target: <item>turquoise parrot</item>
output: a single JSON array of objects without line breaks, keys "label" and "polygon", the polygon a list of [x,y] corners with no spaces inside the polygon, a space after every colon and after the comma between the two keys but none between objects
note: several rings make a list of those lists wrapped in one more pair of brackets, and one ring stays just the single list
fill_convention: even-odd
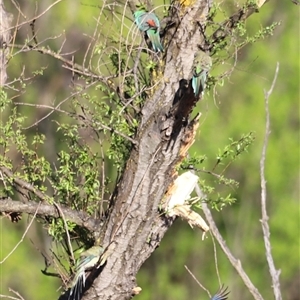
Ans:
[{"label": "turquoise parrot", "polygon": [[226,300],[229,293],[227,290],[227,287],[226,289],[223,285],[216,294],[212,296],[211,300]]},{"label": "turquoise parrot", "polygon": [[200,94],[204,91],[207,78],[207,75],[212,65],[212,61],[209,55],[202,51],[198,51],[200,52],[197,52],[194,59],[193,76],[192,81],[192,85],[194,92],[196,98],[198,98]]},{"label": "turquoise parrot", "polygon": [[145,8],[141,7],[134,13],[135,22],[140,31],[145,32],[146,34],[150,40],[154,51],[157,52],[163,52],[163,47],[160,40],[160,33],[159,35],[160,27],[160,23],[158,18],[154,13],[150,13],[145,10]]},{"label": "turquoise parrot", "polygon": [[80,256],[77,261],[75,267],[75,274],[71,284],[71,286],[68,300],[79,300],[83,291],[83,289],[85,286],[85,282],[86,278],[85,271],[87,271],[91,269],[98,263],[100,258],[104,251],[104,249],[100,246],[94,246],[81,253]]}]

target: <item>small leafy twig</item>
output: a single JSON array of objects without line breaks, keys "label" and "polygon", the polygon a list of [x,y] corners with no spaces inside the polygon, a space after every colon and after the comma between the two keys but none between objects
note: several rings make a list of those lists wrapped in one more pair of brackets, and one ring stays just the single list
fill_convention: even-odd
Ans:
[{"label": "small leafy twig", "polygon": [[47,196],[37,189],[31,184],[18,177],[6,167],[0,167],[0,169],[7,177],[12,179],[14,183],[20,187],[21,188],[33,193],[35,195],[42,201],[45,202],[47,202]]}]

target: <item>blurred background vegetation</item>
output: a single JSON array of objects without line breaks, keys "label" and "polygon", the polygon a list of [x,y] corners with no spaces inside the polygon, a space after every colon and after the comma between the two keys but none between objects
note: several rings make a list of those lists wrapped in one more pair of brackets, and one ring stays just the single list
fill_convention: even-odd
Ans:
[{"label": "blurred background vegetation", "polygon": [[[229,143],[229,137],[237,140],[243,135],[253,131],[256,141],[239,159],[227,167],[223,174],[239,182],[239,187],[228,190],[238,201],[233,205],[226,207],[220,212],[214,211],[216,222],[227,243],[265,299],[273,299],[270,277],[266,260],[260,221],[261,217],[259,164],[265,132],[264,90],[270,89],[277,62],[281,64],[274,91],[270,98],[271,132],[267,153],[266,170],[269,223],[271,231],[272,252],[276,267],[282,271],[280,276],[283,299],[296,300],[300,298],[299,287],[300,282],[299,257],[299,20],[299,9],[289,1],[273,0],[268,3],[256,14],[251,16],[246,24],[246,35],[253,36],[258,30],[275,22],[281,22],[272,35],[246,46],[237,53],[237,62],[231,75],[208,92],[196,109],[202,113],[201,124],[196,141],[189,153],[206,154],[205,169],[211,169],[215,163],[217,152]],[[163,240],[160,246],[143,266],[138,275],[138,284],[143,290],[136,298],[143,300],[158,300],[207,299],[208,297],[187,272],[184,265],[188,267],[203,285],[213,293],[218,289],[219,283],[216,268],[219,272],[221,282],[229,286],[231,291],[229,299],[252,299],[251,295],[220,249],[217,247],[217,262],[213,253],[213,244],[211,235],[202,242],[201,232],[192,229],[181,220],[177,220]],[[49,251],[52,241],[38,223],[34,223],[22,242],[8,259],[0,265],[0,294],[11,295],[9,288],[19,292],[26,299],[58,299],[60,283],[58,279],[42,275],[39,271],[44,269],[44,260],[39,251]],[[62,41],[66,37],[64,52],[77,50],[75,58],[80,62],[96,23],[99,12],[98,1],[87,0],[81,1],[67,0],[56,5],[36,22],[37,34],[44,36],[55,36],[63,33],[63,37],[49,41],[49,45],[56,51],[60,48]],[[25,61],[27,74],[44,67],[43,76],[37,76],[20,96],[11,91],[15,102],[53,105],[70,94],[72,74],[53,58],[37,53],[30,52],[15,57],[8,63],[9,82],[20,75]],[[0,218],[0,262],[8,254],[21,238],[30,220],[24,215],[21,222],[13,224],[5,218]],[[54,123],[45,119],[38,128],[47,138],[43,151],[49,160],[55,160],[56,154],[62,145]],[[49,112],[44,108],[34,109],[20,104],[19,108],[27,118],[28,126]],[[218,2],[221,6],[220,20],[228,13],[232,13],[241,2],[225,0]],[[24,13],[29,19],[34,13],[35,0],[19,1]],[[212,69],[211,75],[216,76],[234,66],[233,58]],[[30,27],[20,27],[15,43],[21,43],[30,35]],[[8,1],[5,9],[14,14],[14,23],[18,16],[12,4]],[[37,4],[40,12],[53,2],[46,0]],[[213,182],[213,178],[204,173],[202,179]],[[107,160],[109,170],[113,169],[112,161]],[[162,17],[163,7],[156,12]],[[97,95],[97,91],[90,89],[89,93]],[[119,30],[110,28],[112,35]],[[62,114],[57,114],[56,119],[64,118]],[[116,172],[110,171],[112,177],[116,176]],[[94,142],[87,137],[87,142]],[[216,186],[217,190],[224,187]],[[16,155],[15,160],[21,159]]]}]

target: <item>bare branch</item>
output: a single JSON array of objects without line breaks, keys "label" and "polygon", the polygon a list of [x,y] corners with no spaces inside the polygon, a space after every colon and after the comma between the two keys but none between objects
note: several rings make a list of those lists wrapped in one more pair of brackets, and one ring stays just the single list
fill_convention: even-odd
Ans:
[{"label": "bare branch", "polygon": [[[60,212],[56,207],[50,204],[44,203],[39,204],[33,201],[30,201],[26,203],[22,203],[22,202],[10,199],[6,199],[4,200],[0,200],[0,212],[22,212],[30,214],[34,214],[38,206],[38,211],[37,215],[44,216],[50,216],[56,218],[61,218],[62,216]],[[85,213],[81,211],[76,211],[64,206],[60,206],[60,210],[62,210],[64,214],[66,219],[77,224],[78,225],[84,227],[93,232],[97,229],[99,225],[99,221],[96,220]]]},{"label": "bare branch", "polygon": [[[263,298],[257,289],[253,284],[248,276],[244,270],[240,261],[240,260],[236,259],[226,244],[225,240],[224,240],[219,231],[215,223],[210,210],[208,206],[204,201],[202,205],[202,206],[205,216],[210,228],[211,232],[218,242],[221,248],[225,254],[232,265],[236,270],[255,299],[258,300],[263,300]],[[197,184],[195,188],[195,189],[197,196],[203,199],[207,197],[202,193],[202,192],[198,184]]]},{"label": "bare branch", "polygon": [[19,297],[17,298],[12,296],[6,295],[4,295],[0,294],[0,298],[10,299],[15,300],[25,300],[19,293],[10,288],[9,287],[9,291],[17,295]]},{"label": "bare branch", "polygon": [[[26,24],[29,24],[35,20],[39,19],[42,16],[47,12],[53,7],[57,4],[61,2],[62,2],[62,0],[58,0],[56,1],[50,5],[43,11],[38,15],[28,20],[23,22],[24,23],[19,23],[15,26],[9,28],[8,30],[13,29],[16,27],[20,27]],[[18,6],[17,4],[16,8]]]},{"label": "bare branch", "polygon": [[277,63],[276,69],[273,81],[271,87],[268,91],[264,91],[265,100],[266,126],[264,142],[260,162],[260,167],[261,189],[261,200],[262,218],[261,222],[262,226],[264,241],[266,252],[266,256],[269,267],[269,271],[271,276],[275,298],[277,300],[281,300],[282,298],[280,288],[280,284],[279,280],[280,270],[278,271],[276,270],[274,262],[271,251],[270,234],[270,230],[268,222],[268,218],[266,205],[267,197],[265,174],[265,164],[268,141],[270,133],[270,123],[269,102],[269,98],[273,91],[275,85],[279,70],[279,63]]},{"label": "bare branch", "polygon": [[19,298],[16,299],[20,300],[25,300],[18,292],[13,290],[14,289],[9,288],[9,291],[17,295]]},{"label": "bare branch", "polygon": [[28,45],[21,45],[13,44],[9,46],[16,48],[19,48],[21,52],[35,51],[44,54],[48,55],[64,63],[63,67],[72,71],[78,75],[86,76],[87,77],[94,80],[103,82],[103,83],[107,84],[107,80],[117,77],[115,75],[111,76],[104,77],[96,74],[87,68],[85,68],[82,66],[72,61],[65,58],[61,55],[56,52],[51,50],[52,49],[47,49],[44,47],[40,47]]}]

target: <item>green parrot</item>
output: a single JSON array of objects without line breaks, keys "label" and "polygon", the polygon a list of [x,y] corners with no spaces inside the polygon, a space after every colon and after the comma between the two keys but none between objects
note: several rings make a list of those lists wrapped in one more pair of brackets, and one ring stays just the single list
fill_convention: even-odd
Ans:
[{"label": "green parrot", "polygon": [[104,249],[100,246],[94,246],[81,253],[80,256],[76,262],[75,269],[75,274],[71,284],[71,286],[68,300],[80,300],[85,284],[86,277],[85,272],[91,269],[96,266],[96,265],[99,261],[104,251]]},{"label": "green parrot", "polygon": [[193,72],[192,85],[194,92],[196,98],[198,98],[200,94],[204,91],[208,73],[212,65],[212,61],[209,55],[202,51],[200,51],[195,54]]},{"label": "green parrot", "polygon": [[158,18],[152,11],[151,13],[147,12],[145,8],[141,7],[136,11],[134,13],[135,22],[140,31],[144,32],[150,40],[154,51],[157,52],[163,52],[164,50],[160,40],[160,33],[159,35],[160,27],[160,23]]}]

